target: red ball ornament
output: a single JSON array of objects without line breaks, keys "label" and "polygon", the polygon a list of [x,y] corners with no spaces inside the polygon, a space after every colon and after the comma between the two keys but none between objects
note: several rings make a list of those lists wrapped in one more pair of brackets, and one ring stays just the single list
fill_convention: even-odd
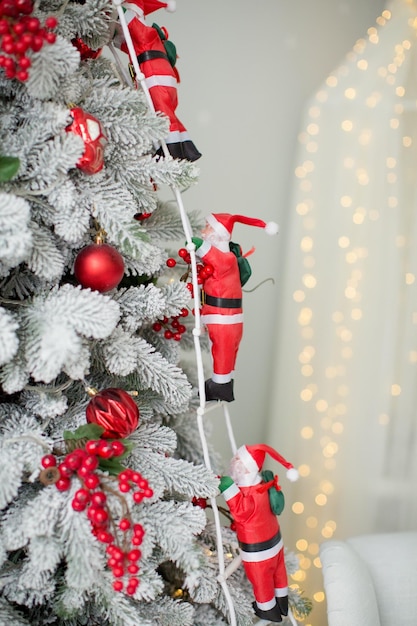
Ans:
[{"label": "red ball ornament", "polygon": [[85,288],[89,288],[102,292],[106,292],[116,287],[122,279],[124,274],[124,262],[122,257],[118,251],[110,245],[105,243],[92,243],[80,251],[75,259],[74,268],[74,274],[79,283]]},{"label": "red ball ornament", "polygon": [[137,405],[131,396],[123,390],[118,388],[108,388],[99,392],[91,391],[92,397],[86,408],[86,417],[88,423],[94,423],[102,426],[105,430],[102,436],[103,438],[114,439],[124,438],[131,434],[137,428],[139,421],[139,410]]},{"label": "red ball ornament", "polygon": [[96,59],[100,56],[102,52],[102,48],[95,50],[91,49],[81,38],[74,38],[71,42],[74,47],[78,50],[80,54],[81,60]]},{"label": "red ball ornament", "polygon": [[104,146],[107,140],[103,132],[99,121],[93,116],[85,111],[80,107],[73,107],[70,111],[73,122],[65,128],[67,132],[72,132],[82,137],[85,147],[85,151],[77,163],[78,168],[87,174],[94,174],[100,171],[104,165]]}]

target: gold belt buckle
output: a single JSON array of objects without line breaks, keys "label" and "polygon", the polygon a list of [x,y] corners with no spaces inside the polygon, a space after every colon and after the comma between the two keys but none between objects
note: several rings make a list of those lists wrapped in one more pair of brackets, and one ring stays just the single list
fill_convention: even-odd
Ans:
[{"label": "gold belt buckle", "polygon": [[204,305],[205,305],[206,299],[206,295],[204,291],[205,290],[201,290],[201,304]]}]

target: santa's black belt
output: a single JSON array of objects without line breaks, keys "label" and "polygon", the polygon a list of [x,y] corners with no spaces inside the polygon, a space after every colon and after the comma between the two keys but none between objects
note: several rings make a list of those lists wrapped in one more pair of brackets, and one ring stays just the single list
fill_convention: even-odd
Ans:
[{"label": "santa's black belt", "polygon": [[216,297],[209,295],[202,291],[202,304],[206,304],[212,306],[223,308],[242,308],[242,299],[238,298],[224,298]]},{"label": "santa's black belt", "polygon": [[166,54],[161,51],[153,50],[147,50],[149,51],[144,51],[144,52],[137,56],[137,58],[139,65],[144,62],[156,59],[164,59],[168,61],[170,61],[169,60]]},{"label": "santa's black belt", "polygon": [[267,550],[277,545],[281,540],[281,534],[279,529],[278,532],[273,537],[268,540],[261,542],[254,543],[250,543],[250,544],[239,541],[239,545],[242,551],[247,552],[257,552]]}]

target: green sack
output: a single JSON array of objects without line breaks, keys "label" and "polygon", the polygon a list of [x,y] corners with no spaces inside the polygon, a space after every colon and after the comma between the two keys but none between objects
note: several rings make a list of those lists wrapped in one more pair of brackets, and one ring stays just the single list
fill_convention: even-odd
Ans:
[{"label": "green sack", "polygon": [[160,38],[165,48],[166,53],[169,61],[172,67],[175,67],[177,59],[176,45],[172,41],[168,40],[163,30],[155,23],[153,23],[152,26],[157,31]]},{"label": "green sack", "polygon": [[[268,489],[269,495],[270,505],[272,512],[276,515],[280,515],[284,509],[285,504],[285,500],[284,495],[282,491],[277,489],[275,485],[273,485]],[[274,475],[272,471],[268,470],[261,471],[261,474],[264,482],[268,482],[274,479]]]},{"label": "green sack", "polygon": [[237,258],[240,276],[240,280],[241,286],[244,286],[250,277],[252,273],[250,265],[247,259],[242,254],[242,250],[240,245],[233,242],[229,242],[229,247],[230,251],[234,253]]}]

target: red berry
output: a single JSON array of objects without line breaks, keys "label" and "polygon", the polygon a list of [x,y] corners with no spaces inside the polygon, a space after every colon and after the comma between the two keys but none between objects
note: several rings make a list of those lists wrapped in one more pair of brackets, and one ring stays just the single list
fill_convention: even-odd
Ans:
[{"label": "red berry", "polygon": [[111,446],[114,456],[120,456],[124,453],[126,449],[123,443],[120,443],[122,442],[116,440],[111,442]]},{"label": "red berry", "polygon": [[189,311],[186,307],[182,308],[180,313],[181,317],[187,317],[189,315]]},{"label": "red berry", "polygon": [[[18,22],[13,25],[13,31],[18,35],[22,35],[25,31],[26,27],[24,23],[20,22]],[[1,22],[0,24],[0,33],[1,31]],[[8,29],[7,31],[4,32],[8,32]]]},{"label": "red berry", "polygon": [[102,506],[106,503],[107,499],[107,498],[104,492],[100,491],[95,491],[91,496],[91,501],[93,505],[98,506]]},{"label": "red berry", "polygon": [[65,461],[58,466],[58,467],[61,477],[70,477],[73,475],[73,471],[70,466],[65,463]]},{"label": "red berry", "polygon": [[38,18],[31,16],[26,22],[26,29],[30,32],[37,33],[40,29],[40,22]]},{"label": "red berry", "polygon": [[120,520],[119,524],[119,528],[123,531],[125,532],[126,531],[130,528],[131,524],[130,520],[126,519],[128,518],[124,518]]},{"label": "red berry", "polygon": [[113,589],[117,592],[119,592],[123,590],[123,582],[119,580],[117,580],[113,582]]},{"label": "red berry", "polygon": [[131,488],[129,482],[125,481],[120,481],[118,486],[121,493],[126,493],[131,490],[129,489]]},{"label": "red berry", "polygon": [[123,576],[124,574],[124,567],[120,565],[116,566],[112,569],[113,576],[117,578]]},{"label": "red berry", "polygon": [[136,492],[133,494],[133,498],[136,504],[140,504],[143,501],[144,497],[145,497],[143,492]]},{"label": "red berry", "polygon": [[185,325],[181,324],[180,324],[177,329],[177,330],[180,334],[184,334],[186,331],[187,330]]},{"label": "red berry", "polygon": [[[92,455],[89,455],[83,460],[81,468],[86,468],[89,472],[94,471],[98,466],[98,462],[99,464],[97,457]],[[100,441],[99,444],[101,443]]]},{"label": "red berry", "polygon": [[124,469],[126,470],[121,471],[118,476],[119,480],[123,482],[128,481],[131,479],[133,472],[133,471],[129,469]]},{"label": "red berry", "polygon": [[81,457],[77,454],[73,452],[73,453],[68,454],[65,459],[65,463],[69,466],[71,470],[77,470],[81,465],[82,461]]},{"label": "red berry", "polygon": [[171,339],[173,338],[173,334],[172,331],[171,331],[167,329],[164,333],[164,337],[167,339]]},{"label": "red berry", "polygon": [[143,491],[144,498],[151,498],[154,494],[153,490],[150,488],[148,488]]},{"label": "red berry", "polygon": [[99,445],[97,453],[99,457],[107,459],[115,455],[114,454],[111,444],[109,442],[102,440]]},{"label": "red berry", "polygon": [[170,268],[172,268],[176,266],[176,260],[173,258],[168,258],[166,262],[166,265]]},{"label": "red berry", "polygon": [[91,473],[84,477],[84,482],[85,486],[89,489],[94,489],[99,485],[100,481],[99,477],[95,474]]},{"label": "red berry", "polygon": [[134,550],[129,551],[126,556],[129,561],[134,562],[138,561],[140,559],[141,555],[141,554],[140,550],[136,549],[132,549]]},{"label": "red berry", "polygon": [[55,484],[56,488],[60,491],[65,491],[69,490],[71,483],[70,479],[66,477],[62,477],[58,479],[58,480]]},{"label": "red berry", "polygon": [[185,257],[189,254],[187,250],[184,248],[182,248],[178,250],[178,254],[180,258],[185,259]]},{"label": "red berry", "polygon": [[9,31],[9,23],[8,21],[4,19],[0,19],[0,35],[4,35],[8,33]]},{"label": "red berry", "polygon": [[88,503],[75,500],[73,500],[71,504],[73,509],[76,511],[80,512],[86,509]]},{"label": "red berry", "polygon": [[112,534],[108,532],[103,530],[104,531],[99,531],[96,536],[97,536],[98,541],[100,541],[102,543],[111,543],[114,539],[113,535]]},{"label": "red berry", "polygon": [[[142,476],[139,472],[134,472],[132,475],[131,480],[140,487],[141,487],[142,484],[144,480]],[[147,480],[146,483],[147,485]]]},{"label": "red berry", "polygon": [[82,488],[78,490],[77,490],[74,495],[74,500],[75,500],[82,503],[87,503],[89,502],[91,498],[90,493],[87,489]]},{"label": "red berry", "polygon": [[134,534],[137,536],[143,537],[145,532],[143,526],[140,524],[134,524],[133,529]]},{"label": "red berry", "polygon": [[101,525],[105,524],[108,520],[109,515],[108,515],[107,511],[103,508],[97,507],[95,509],[92,521],[97,525]]},{"label": "red berry", "polygon": [[99,446],[100,442],[99,440],[91,440],[87,442],[85,446],[85,449],[89,454],[94,455],[96,454]]},{"label": "red berry", "polygon": [[155,322],[152,327],[155,332],[159,332],[162,328],[162,324],[159,322]]},{"label": "red berry", "polygon": [[6,41],[4,40],[5,38],[4,37],[1,45],[2,50],[8,54],[13,54],[15,51],[15,43],[12,41]]},{"label": "red berry", "polygon": [[57,37],[55,33],[51,32],[47,32],[44,36],[44,40],[49,44],[51,44],[55,43]]},{"label": "red berry", "polygon": [[137,584],[136,586],[131,584],[131,581],[129,581],[129,582],[126,589],[126,593],[129,595],[134,595],[135,592],[137,588]]},{"label": "red berry", "polygon": [[111,548],[112,556],[118,563],[122,561],[123,561],[124,556],[124,552],[117,546],[113,545],[108,547]]},{"label": "red berry", "polygon": [[45,468],[51,467],[55,467],[57,463],[55,455],[49,454],[43,457],[41,461],[42,466]]},{"label": "red berry", "polygon": [[38,35],[34,35],[32,41],[31,46],[32,50],[36,52],[41,50],[43,46],[43,39],[42,37]]},{"label": "red berry", "polygon": [[[26,52],[28,48],[28,46],[26,43],[19,39],[15,44],[15,55],[19,57],[23,57],[23,56]],[[20,64],[21,58],[19,58],[19,66]],[[26,57],[25,57],[23,58],[28,58]]]},{"label": "red berry", "polygon": [[58,25],[58,21],[56,17],[55,16],[51,16],[45,19],[45,25],[47,28],[54,29]]},{"label": "red berry", "polygon": [[182,337],[181,333],[178,332],[174,334],[173,337],[174,340],[179,342],[180,340],[181,342],[181,337]]},{"label": "red berry", "polygon": [[140,569],[138,565],[136,563],[132,563],[128,565],[127,569],[130,574],[136,574],[139,570]]},{"label": "red berry", "polygon": [[143,539],[137,536],[133,536],[131,540],[132,545],[137,546],[141,545],[143,541]]},{"label": "red berry", "polygon": [[28,15],[32,13],[33,7],[33,2],[30,1],[32,0],[16,0],[16,5],[20,13]]}]

